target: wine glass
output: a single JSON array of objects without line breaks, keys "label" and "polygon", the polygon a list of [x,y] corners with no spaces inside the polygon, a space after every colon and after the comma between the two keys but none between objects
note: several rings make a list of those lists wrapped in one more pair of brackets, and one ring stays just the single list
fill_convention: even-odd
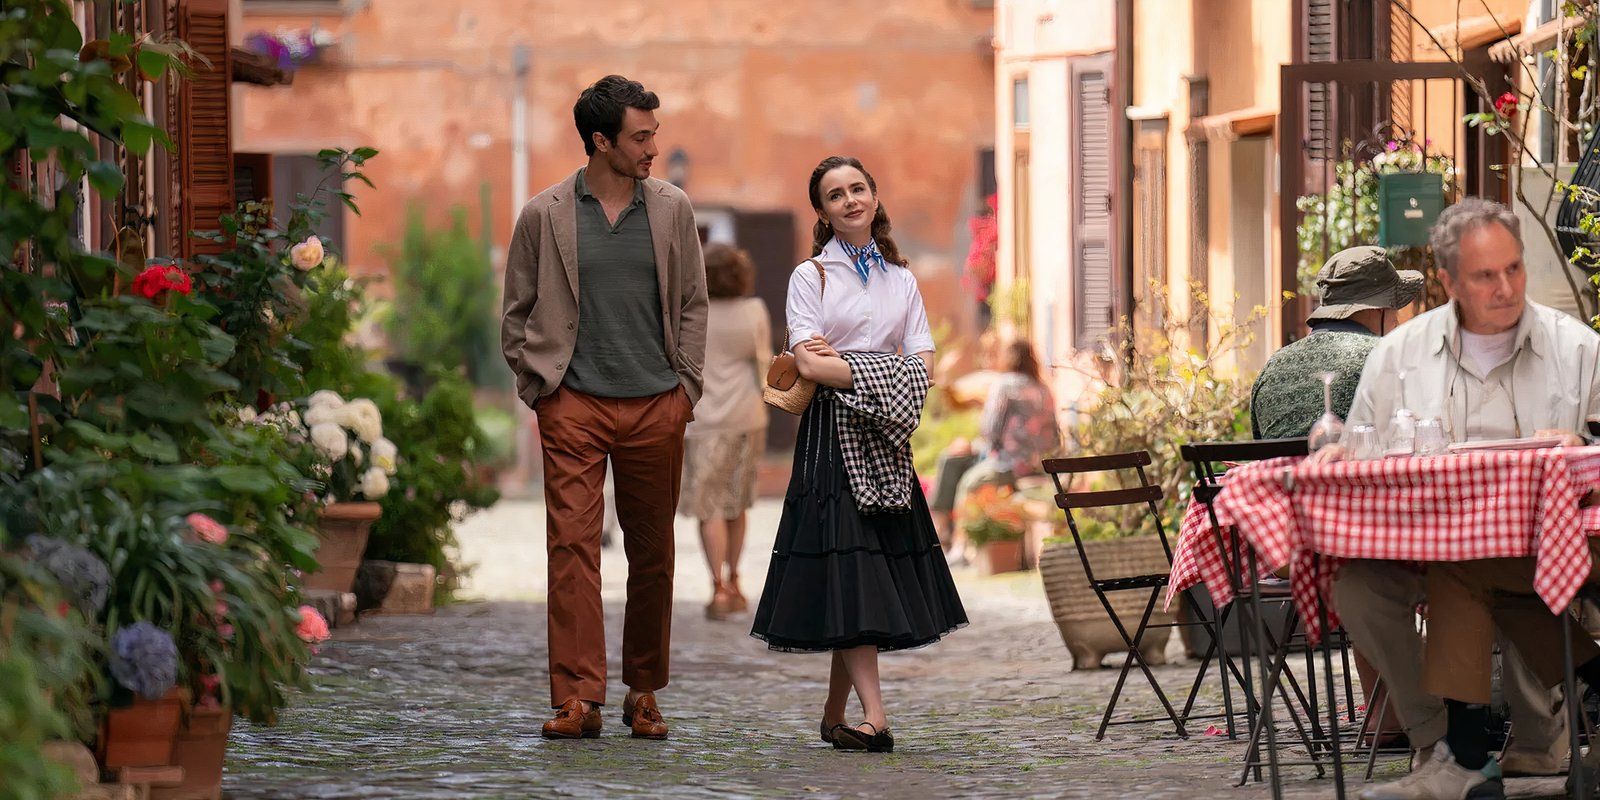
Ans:
[{"label": "wine glass", "polygon": [[1382,449],[1380,445],[1376,427],[1371,424],[1364,423],[1350,426],[1345,430],[1342,439],[1347,451],[1349,459],[1359,461],[1372,460],[1382,456]]},{"label": "wine glass", "polygon": [[1428,418],[1416,423],[1414,429],[1414,454],[1418,456],[1433,456],[1446,454],[1448,447],[1448,443],[1442,423],[1438,418]]},{"label": "wine glass", "polygon": [[1340,417],[1333,413],[1331,393],[1333,381],[1339,376],[1335,372],[1321,372],[1317,377],[1322,381],[1324,390],[1324,414],[1314,423],[1309,434],[1308,448],[1311,453],[1339,442],[1344,430],[1344,424]]},{"label": "wine glass", "polygon": [[1391,453],[1400,453],[1411,454],[1415,451],[1416,419],[1415,414],[1405,405],[1405,370],[1398,370],[1400,404],[1391,417],[1386,436],[1386,450]]}]

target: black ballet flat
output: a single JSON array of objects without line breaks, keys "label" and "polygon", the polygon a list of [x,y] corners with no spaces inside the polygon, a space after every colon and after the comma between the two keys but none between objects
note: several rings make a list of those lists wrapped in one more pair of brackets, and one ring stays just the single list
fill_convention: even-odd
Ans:
[{"label": "black ballet flat", "polygon": [[825,743],[832,744],[836,744],[836,736],[835,731],[840,728],[848,728],[849,726],[843,723],[835,724],[830,726],[823,720],[819,725],[819,731],[821,740]]},{"label": "black ballet flat", "polygon": [[856,728],[847,726],[836,726],[838,732],[835,735],[834,748],[844,750],[861,750],[878,753],[893,753],[894,740],[888,729],[880,731],[868,721],[865,724],[873,727],[873,731],[870,735]]}]

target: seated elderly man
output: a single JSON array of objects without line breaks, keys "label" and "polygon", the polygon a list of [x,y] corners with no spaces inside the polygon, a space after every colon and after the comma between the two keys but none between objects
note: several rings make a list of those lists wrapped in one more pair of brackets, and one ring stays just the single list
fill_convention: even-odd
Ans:
[{"label": "seated elderly man", "polygon": [[[1450,302],[1403,325],[1380,341],[1366,364],[1347,423],[1368,423],[1383,431],[1396,408],[1407,407],[1420,419],[1438,418],[1452,441],[1469,441],[1558,434],[1576,443],[1576,426],[1597,407],[1596,358],[1600,337],[1586,326],[1557,311],[1526,300],[1520,223],[1509,208],[1471,197],[1445,209],[1433,230],[1430,241]],[[1439,742],[1408,778],[1364,791],[1365,800],[1502,797],[1502,768],[1528,773],[1554,773],[1565,754],[1562,723],[1552,717],[1547,677],[1534,663],[1536,679],[1522,662],[1547,654],[1507,647],[1508,694],[1513,706],[1514,748],[1498,763],[1487,754],[1488,668],[1494,629],[1484,626],[1481,656],[1484,672],[1482,691],[1465,696],[1434,667],[1441,629],[1454,623],[1433,592],[1434,583],[1394,562],[1354,561],[1342,568],[1334,592],[1334,604],[1356,644],[1376,661],[1416,747]],[[1413,625],[1412,609],[1425,598],[1430,606],[1427,667]],[[1316,454],[1326,461],[1344,456],[1337,445]]]}]

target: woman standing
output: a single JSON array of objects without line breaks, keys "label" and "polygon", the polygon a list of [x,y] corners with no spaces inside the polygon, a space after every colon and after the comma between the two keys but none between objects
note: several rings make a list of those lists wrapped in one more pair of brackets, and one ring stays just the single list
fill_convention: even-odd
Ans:
[{"label": "woman standing", "polygon": [[703,550],[712,576],[712,598],[706,610],[707,617],[718,620],[749,608],[738,583],[738,564],[743,546],[747,511],[753,503],[757,469],[765,438],[767,411],[761,399],[760,378],[771,358],[770,319],[761,300],[749,296],[754,287],[754,270],[746,252],[723,244],[711,244],[704,254],[709,302],[703,396],[686,431],[684,469],[679,513],[698,519]]},{"label": "woman standing", "polygon": [[[769,571],[751,633],[777,651],[833,653],[829,689],[822,713],[821,736],[837,748],[888,752],[894,747],[879,681],[878,652],[926,646],[967,622],[918,481],[910,473],[908,444],[903,474],[888,477],[910,479],[904,511],[878,511],[877,485],[852,488],[851,474],[862,468],[842,452],[840,429],[853,417],[840,399],[861,391],[849,357],[871,354],[914,369],[914,413],[919,413],[934,346],[917,283],[890,235],[890,225],[871,176],[856,158],[829,157],[813,171],[809,184],[810,201],[819,218],[814,227],[813,258],[795,269],[788,288],[787,315],[799,372],[820,385],[801,421],[792,471]],[[857,726],[846,725],[847,701],[853,688],[866,718]],[[921,358],[920,365],[892,355]]]}]

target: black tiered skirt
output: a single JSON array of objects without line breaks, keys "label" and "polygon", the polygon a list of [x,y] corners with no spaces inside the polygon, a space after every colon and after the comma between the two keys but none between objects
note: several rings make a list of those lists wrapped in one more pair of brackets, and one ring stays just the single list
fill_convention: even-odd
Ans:
[{"label": "black tiered skirt", "polygon": [[792,652],[818,652],[872,645],[885,652],[927,646],[968,622],[944,557],[922,490],[914,484],[910,512],[861,514],[851,492],[836,433],[836,405],[829,393],[821,391],[802,417],[789,486],[765,585],[754,618],[752,636],[767,642],[771,649]]}]

